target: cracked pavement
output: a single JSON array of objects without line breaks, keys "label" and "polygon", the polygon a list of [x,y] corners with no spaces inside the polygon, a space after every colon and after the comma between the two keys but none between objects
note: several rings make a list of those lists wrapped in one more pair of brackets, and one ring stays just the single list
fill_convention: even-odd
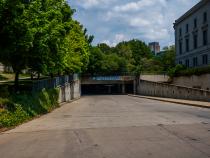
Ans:
[{"label": "cracked pavement", "polygon": [[12,130],[0,134],[0,158],[9,158],[13,157],[18,158],[97,158],[145,158],[149,157],[154,158],[205,158],[210,157],[210,109],[205,109],[177,104],[158,101],[141,98],[136,98],[124,95],[100,95],[96,96],[85,96],[74,102],[66,104],[51,113],[24,124]]}]

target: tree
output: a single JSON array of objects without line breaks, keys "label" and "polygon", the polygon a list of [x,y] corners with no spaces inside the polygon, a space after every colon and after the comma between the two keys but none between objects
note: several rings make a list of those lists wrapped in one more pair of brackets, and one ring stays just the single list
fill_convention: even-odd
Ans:
[{"label": "tree", "polygon": [[169,70],[171,68],[175,67],[175,59],[176,55],[175,50],[175,46],[173,45],[168,47],[167,47],[163,50],[167,51],[163,54],[162,59],[163,64],[164,68],[164,70]]},{"label": "tree", "polygon": [[29,50],[33,45],[34,34],[36,30],[35,29],[32,24],[33,24],[33,18],[32,20],[29,14],[29,12],[30,4],[26,3],[21,0],[4,0],[6,1],[1,1],[0,18],[0,61],[6,65],[12,67],[14,72],[15,72],[15,81],[16,89],[18,86],[18,78],[20,73],[22,69],[26,68],[27,62],[27,58],[30,54]]},{"label": "tree", "polygon": [[89,73],[93,75],[96,74],[100,74],[102,71],[102,64],[104,59],[104,55],[101,50],[100,48],[96,47],[91,47],[90,51],[91,53],[90,55],[88,67],[86,73]]},{"label": "tree", "polygon": [[[106,74],[127,73],[141,73],[139,72],[143,70],[143,68],[148,68],[143,66],[144,62],[143,59],[149,59],[153,57],[151,52],[147,45],[143,42],[139,40],[129,40],[131,41],[127,41],[121,42],[114,47],[111,47],[106,44],[103,43],[98,45],[92,49],[91,48],[90,62],[87,73],[88,72],[89,72],[93,74],[96,73]],[[151,66],[149,68],[153,66],[151,64]]]},{"label": "tree", "polygon": [[65,71],[73,73],[74,72],[80,72],[85,71],[88,65],[89,59],[89,42],[87,36],[84,35],[84,31],[82,26],[76,21],[72,21],[70,27],[71,25],[71,29],[65,40],[65,44],[64,48],[66,49],[65,64]]},{"label": "tree", "polygon": [[33,71],[37,71],[41,73],[50,73],[52,77],[53,75],[58,74],[80,72],[86,68],[88,62],[89,52],[89,46],[93,39],[93,36],[89,36],[86,34],[87,30],[83,29],[82,25],[78,22],[72,19],[72,15],[76,11],[71,9],[69,5],[63,0],[56,1],[50,0],[41,1],[41,13],[39,17],[39,28],[34,43],[38,43],[32,49],[33,54],[31,59],[33,60],[31,63],[33,63],[34,59],[35,55],[37,58],[36,63],[30,66]]},{"label": "tree", "polygon": [[0,3],[0,61],[7,65],[12,67],[16,75],[15,82],[16,87],[18,87],[18,76],[21,71],[22,70],[27,68],[36,73],[49,74],[51,75],[78,72],[85,70],[87,66],[89,58],[89,50],[93,37],[86,34],[87,30],[83,28],[80,23],[72,19],[72,15],[76,10],[72,10],[65,0],[14,0],[1,0]]},{"label": "tree", "polygon": [[152,53],[148,46],[143,42],[139,40],[133,39],[135,40],[128,41],[127,43],[130,48],[132,52],[132,55],[135,61],[135,65],[136,64],[138,65],[142,58],[152,58]]},{"label": "tree", "polygon": [[107,54],[111,53],[111,49],[110,46],[109,46],[105,43],[100,43],[100,45],[99,43],[97,47],[105,54]]}]

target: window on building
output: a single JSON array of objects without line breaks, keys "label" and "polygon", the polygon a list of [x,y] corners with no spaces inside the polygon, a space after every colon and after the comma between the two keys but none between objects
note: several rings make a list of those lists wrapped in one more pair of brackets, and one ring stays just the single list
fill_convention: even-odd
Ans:
[{"label": "window on building", "polygon": [[198,66],[198,59],[199,58],[195,57],[193,59],[193,66],[196,67]]},{"label": "window on building", "polygon": [[194,43],[193,41],[194,47],[194,49],[198,49],[197,48],[198,43],[197,45],[198,42],[198,36],[199,35],[195,34],[193,36]]},{"label": "window on building", "polygon": [[206,46],[208,42],[208,32],[209,31],[205,30],[203,32],[203,45]]},{"label": "window on building", "polygon": [[194,28],[197,28],[197,19],[195,17],[194,22]]},{"label": "window on building", "polygon": [[208,55],[206,54],[202,56],[202,61],[203,65],[207,65],[208,63]]},{"label": "window on building", "polygon": [[190,32],[189,31],[189,24],[186,24],[186,33]]},{"label": "window on building", "polygon": [[179,41],[179,53],[182,54],[182,41]]},{"label": "window on building", "polygon": [[184,39],[186,40],[186,52],[189,52],[189,39],[188,38]]},{"label": "window on building", "polygon": [[203,15],[203,23],[206,23],[207,21],[207,12],[204,12]]},{"label": "window on building", "polygon": [[189,59],[185,60],[185,66],[188,67],[189,67]]},{"label": "window on building", "polygon": [[182,36],[182,29],[180,27],[179,32],[179,36]]},{"label": "window on building", "polygon": [[179,61],[179,64],[182,65],[183,64],[182,61]]}]

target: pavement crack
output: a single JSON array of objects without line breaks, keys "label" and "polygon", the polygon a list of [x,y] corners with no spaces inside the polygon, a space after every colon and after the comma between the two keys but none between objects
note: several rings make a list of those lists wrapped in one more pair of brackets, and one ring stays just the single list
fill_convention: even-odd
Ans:
[{"label": "pavement crack", "polygon": [[80,137],[78,132],[77,131],[73,131],[73,132],[77,138],[80,144],[82,144],[82,139]]},{"label": "pavement crack", "polygon": [[[178,133],[172,131],[166,128],[164,125],[161,124],[159,125],[158,126],[170,134],[176,137],[187,144],[194,149],[200,152],[208,157],[210,157],[210,155],[207,153],[196,147],[191,143],[187,141],[183,138],[178,135]],[[197,139],[191,138],[191,141],[199,141]]]}]

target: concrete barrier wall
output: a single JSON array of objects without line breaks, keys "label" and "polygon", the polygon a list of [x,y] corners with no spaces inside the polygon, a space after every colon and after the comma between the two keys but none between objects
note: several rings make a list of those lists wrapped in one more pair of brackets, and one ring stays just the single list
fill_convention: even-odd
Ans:
[{"label": "concrete barrier wall", "polygon": [[170,78],[169,76],[165,75],[140,75],[140,79],[142,80],[156,82],[168,82]]},{"label": "concrete barrier wall", "polygon": [[206,90],[210,90],[210,74],[203,74],[205,75],[195,76],[197,75],[190,76],[186,76],[174,77],[173,80],[173,84],[182,86],[183,85],[188,87],[197,88],[203,89]]},{"label": "concrete barrier wall", "polygon": [[174,85],[160,83],[147,81],[142,80],[138,80],[140,81],[137,84],[137,94],[149,96],[163,97],[170,98],[182,99],[191,100],[206,101],[210,102],[210,91],[202,90],[191,88]]},{"label": "concrete barrier wall", "polygon": [[59,101],[58,101],[59,103],[68,102],[72,101],[72,100],[80,98],[81,94],[81,91],[80,80],[75,80],[77,81],[74,81],[70,83],[66,83],[65,86],[60,86],[59,89]]}]

